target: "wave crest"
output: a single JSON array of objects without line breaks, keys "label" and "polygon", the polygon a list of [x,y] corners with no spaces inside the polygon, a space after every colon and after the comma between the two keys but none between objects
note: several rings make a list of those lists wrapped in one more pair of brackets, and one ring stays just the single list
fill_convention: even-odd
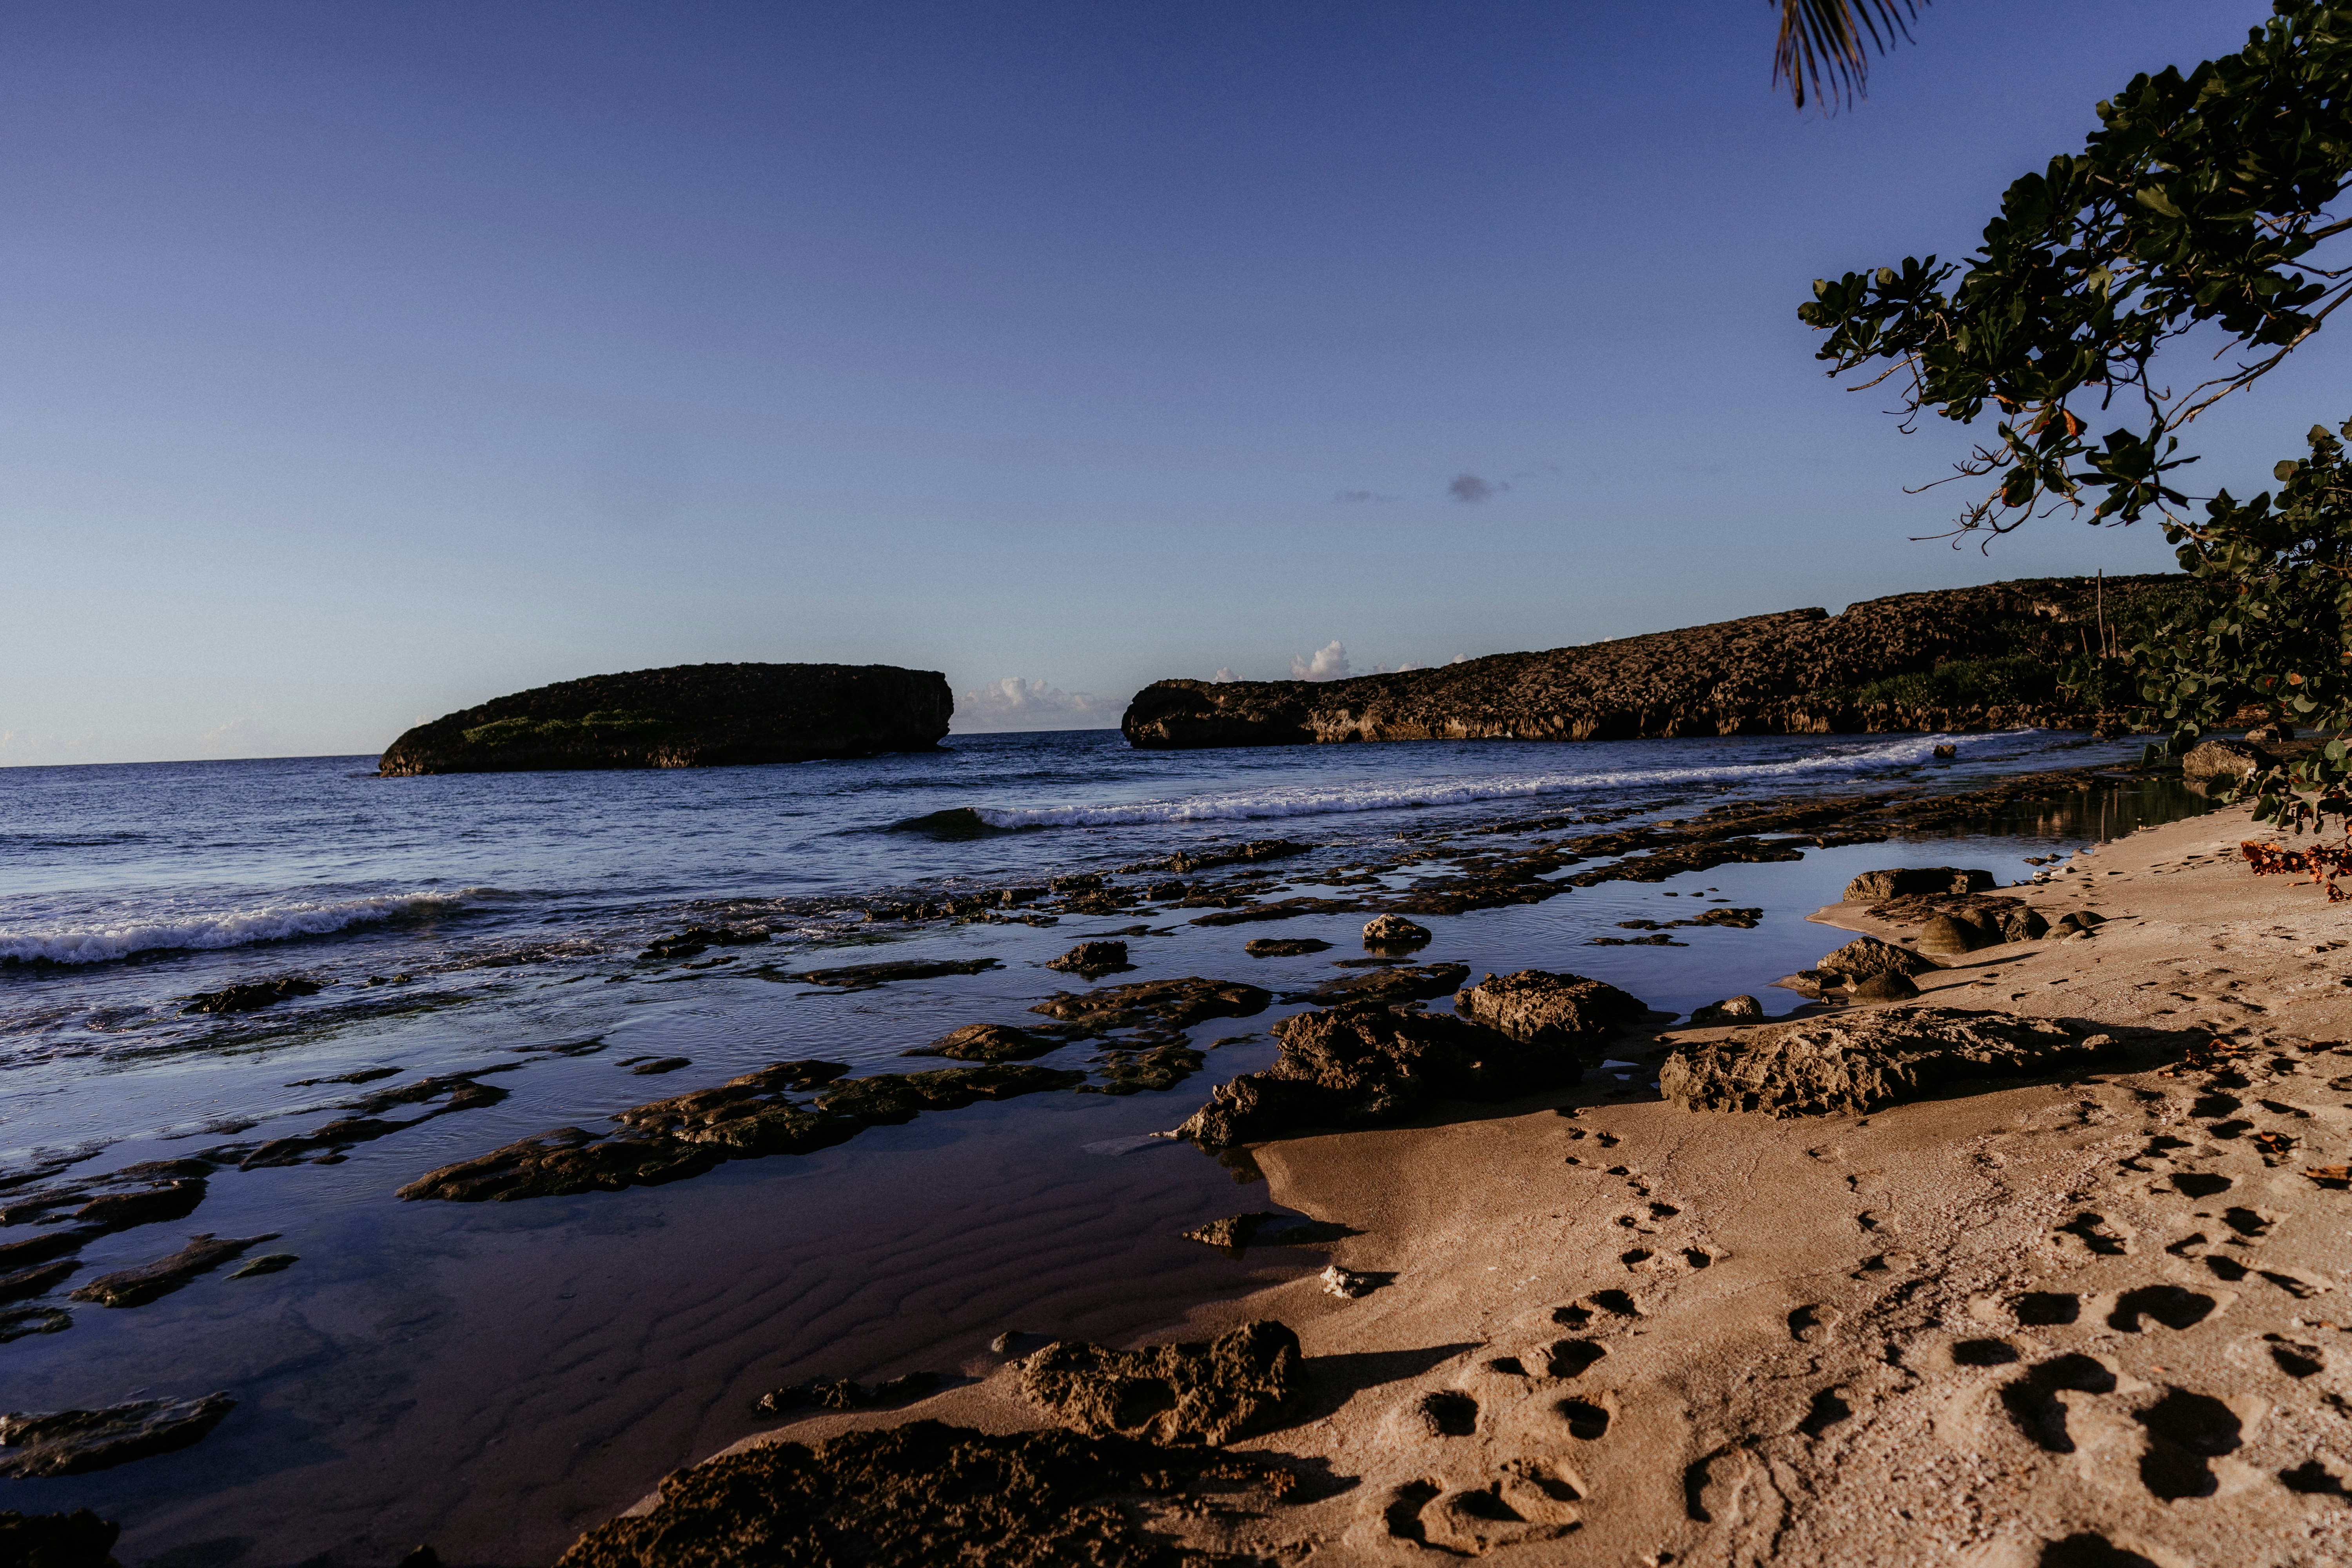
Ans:
[{"label": "wave crest", "polygon": [[1930,760],[1936,745],[2002,738],[1999,736],[1955,737],[1938,733],[1912,736],[1838,752],[1760,763],[1509,774],[1476,778],[1307,785],[1129,804],[1044,807],[965,808],[971,819],[996,830],[1257,819],[1431,807],[1608,790],[1706,783],[1759,783],[1793,775],[1827,773],[1862,773]]},{"label": "wave crest", "polygon": [[0,964],[86,964],[117,960],[147,952],[233,948],[300,937],[326,935],[356,926],[457,909],[469,894],[488,890],[469,889],[452,893],[391,895],[328,902],[281,902],[238,910],[144,916],[113,924],[91,924],[68,929],[0,928]]}]

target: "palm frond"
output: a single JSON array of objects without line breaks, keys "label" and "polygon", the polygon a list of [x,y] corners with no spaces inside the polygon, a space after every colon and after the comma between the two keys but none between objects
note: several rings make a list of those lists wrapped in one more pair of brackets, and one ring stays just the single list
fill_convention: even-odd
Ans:
[{"label": "palm frond", "polygon": [[1776,0],[1781,13],[1774,62],[1773,86],[1787,79],[1797,108],[1803,109],[1811,96],[1828,111],[1866,95],[1867,58],[1865,41],[1883,56],[1895,40],[1911,41],[1909,23],[1928,0]]}]

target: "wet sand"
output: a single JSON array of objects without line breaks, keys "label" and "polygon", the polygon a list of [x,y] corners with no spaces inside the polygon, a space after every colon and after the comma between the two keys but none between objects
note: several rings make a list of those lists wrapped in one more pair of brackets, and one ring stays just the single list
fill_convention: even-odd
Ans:
[{"label": "wet sand", "polygon": [[[2021,895],[2050,917],[2087,907],[2109,917],[2095,938],[1980,950],[1923,979],[1924,1001],[2164,1031],[2151,1045],[2224,1042],[2206,1061],[1953,1095],[1858,1117],[1781,1121],[1675,1110],[1648,1090],[1654,1067],[1439,1125],[1285,1140],[1257,1151],[1274,1202],[1358,1231],[1332,1249],[1339,1264],[1393,1277],[1361,1300],[1335,1300],[1307,1277],[1201,1309],[1160,1338],[1200,1338],[1251,1318],[1276,1317],[1297,1331],[1318,1383],[1292,1425],[1235,1447],[1294,1458],[1342,1481],[1320,1500],[1239,1519],[1168,1512],[1160,1527],[1202,1545],[1244,1546],[1284,1561],[1396,1563],[1460,1553],[1550,1563],[2294,1563],[2352,1559],[2352,1192],[2301,1174],[2352,1154],[2352,906],[2328,906],[2316,888],[2252,877],[2232,852],[2250,825],[2228,809],[2113,842]],[[910,1412],[1001,1431],[1040,1425],[1002,1373]],[[1423,1414],[1433,1394],[1475,1402],[1468,1434],[1446,1436]],[[897,1413],[805,1420],[773,1435],[799,1438],[908,1418]],[[1832,907],[1823,926],[1872,929],[1861,909]],[[1727,1031],[1667,1031],[1654,1049]]]}]

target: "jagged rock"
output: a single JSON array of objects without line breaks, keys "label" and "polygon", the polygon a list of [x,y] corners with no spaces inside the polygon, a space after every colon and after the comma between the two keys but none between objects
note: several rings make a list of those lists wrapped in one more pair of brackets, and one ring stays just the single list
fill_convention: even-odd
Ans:
[{"label": "jagged rock", "polygon": [[1126,942],[1118,941],[1091,941],[1082,942],[1061,955],[1045,963],[1047,968],[1088,976],[1132,968]]},{"label": "jagged rock", "polygon": [[926,1047],[908,1050],[903,1055],[941,1057],[961,1060],[992,1062],[1024,1060],[1045,1055],[1067,1043],[1064,1038],[1000,1024],[972,1024],[958,1029]]},{"label": "jagged rock", "polygon": [[237,1403],[223,1393],[189,1400],[156,1399],[129,1403],[95,1410],[68,1410],[51,1413],[0,1415],[0,1477],[25,1479],[73,1475],[107,1468],[134,1459],[186,1447],[203,1438]]},{"label": "jagged rock", "polygon": [[919,1371],[893,1378],[871,1387],[848,1380],[806,1382],[772,1390],[755,1402],[755,1411],[772,1415],[804,1407],[845,1411],[907,1403],[935,1392],[944,1381],[940,1373]]},{"label": "jagged rock", "polygon": [[859,1129],[795,1105],[788,1097],[835,1083],[850,1069],[845,1063],[797,1058],[744,1074],[716,1087],[648,1102],[616,1113],[613,1119],[640,1140],[664,1140],[709,1149],[717,1158],[751,1158],[808,1152],[845,1140]]},{"label": "jagged rock", "polygon": [[1433,999],[1456,992],[1470,973],[1467,964],[1447,963],[1425,964],[1402,964],[1365,970],[1330,981],[1311,993],[1315,999],[1332,1005],[1357,1003],[1384,1005],[1411,1001]]},{"label": "jagged rock", "polygon": [[1619,1028],[1640,1019],[1647,1011],[1644,1004],[1614,986],[1579,975],[1530,970],[1502,976],[1492,974],[1455,996],[1456,1010],[1477,1022],[1522,1041],[1591,1047]]},{"label": "jagged rock", "polygon": [[1744,994],[1703,1005],[1690,1016],[1690,1026],[1714,1026],[1761,1020],[1764,1012],[1760,1001],[1751,994]]},{"label": "jagged rock", "polygon": [[384,751],[378,768],[383,776],[487,771],[681,767],[790,762],[936,749],[949,725],[954,701],[942,674],[892,667],[749,663],[693,665],[584,678],[503,697],[410,729]]},{"label": "jagged rock", "polygon": [[1244,984],[1191,977],[1107,987],[1082,994],[1059,993],[1030,1010],[1064,1020],[1087,1032],[1149,1026],[1177,1030],[1215,1016],[1250,1016],[1265,1009],[1273,1000],[1270,991]]},{"label": "jagged rock", "polygon": [[2224,780],[2235,782],[2273,764],[2273,756],[2260,746],[2239,741],[2208,740],[2190,749],[2180,760],[2184,779],[2195,781]]},{"label": "jagged rock", "polygon": [[716,1568],[727,1564],[791,1564],[794,1568],[930,1568],[983,1562],[1011,1568],[1163,1568],[1173,1560],[1167,1541],[1145,1530],[1136,1514],[1111,1500],[1140,1494],[1181,1504],[1204,1474],[1229,1487],[1256,1484],[1272,1499],[1291,1491],[1297,1474],[1264,1461],[1204,1450],[1164,1449],[1116,1437],[1088,1438],[1066,1430],[993,1435],[920,1420],[886,1429],[849,1432],[817,1444],[777,1443],[727,1456],[665,1477],[656,1504],[646,1513],[617,1518],[582,1536],[556,1568]]},{"label": "jagged rock", "polygon": [[257,1010],[291,998],[316,994],[323,988],[322,983],[297,975],[288,975],[267,981],[237,984],[216,991],[194,994],[184,1000],[184,1012],[201,1014],[224,1014]]},{"label": "jagged rock", "polygon": [[195,1235],[180,1252],[137,1268],[107,1274],[71,1292],[69,1299],[93,1302],[114,1309],[137,1306],[179,1289],[197,1277],[235,1258],[252,1246],[278,1237],[276,1232],[250,1237],[220,1239],[207,1234]]},{"label": "jagged rock", "polygon": [[2091,1066],[2114,1046],[2104,1034],[2085,1038],[2048,1019],[1928,1006],[1866,1010],[1770,1026],[1718,1043],[1685,1045],[1674,1051],[1660,1073],[1663,1098],[1685,1110],[1762,1111],[1776,1116],[1865,1114],[1888,1105],[1918,1099],[1954,1080],[2002,1076],[2035,1076]]},{"label": "jagged rock", "polygon": [[1273,1068],[1238,1077],[1214,1090],[1211,1100],[1177,1131],[1209,1148],[1276,1137],[1307,1127],[1347,1128],[1384,1124],[1421,1112],[1432,1101],[1448,1099],[1498,1100],[1577,1082],[1580,1075],[1580,1044],[1545,1040],[1524,1044],[1489,1028],[1454,1017],[1356,1006],[1298,1014],[1275,1026],[1281,1050]]},{"label": "jagged rock", "polygon": [[936,1069],[919,1073],[880,1075],[845,1080],[816,1098],[817,1110],[860,1123],[882,1125],[905,1122],[922,1111],[959,1109],[983,1099],[999,1100],[1044,1090],[1075,1087],[1085,1082],[1085,1073],[1031,1066],[1000,1063]]},{"label": "jagged rock", "polygon": [[1432,940],[1432,934],[1426,928],[1393,913],[1378,915],[1363,928],[1363,943],[1369,949],[1397,948],[1422,945]]},{"label": "jagged rock", "polygon": [[[2067,729],[2093,718],[2054,677],[2079,648],[2077,624],[2149,598],[2188,600],[2186,618],[2199,620],[2210,591],[2177,574],[2105,579],[2044,579],[1900,595],[1852,605],[1834,617],[1815,607],[1544,652],[1497,655],[1436,668],[1316,683],[1161,680],[1137,693],[1121,721],[1126,739],[1138,748],[1300,744],[1361,741],[1494,738],[1527,741],[2008,727],[2025,723]],[[1922,696],[1885,697],[1870,688],[1904,675],[1917,677]],[[1971,696],[1957,679],[1982,662],[1990,696]]]},{"label": "jagged rock", "polygon": [[1858,980],[1881,973],[1895,973],[1908,977],[1934,971],[1937,967],[1932,961],[1910,950],[1865,935],[1835,950],[1818,962],[1817,970],[1848,975]]},{"label": "jagged rock", "polygon": [[1245,943],[1244,951],[1250,956],[1261,958],[1299,956],[1328,950],[1332,943],[1317,939],[1255,939]]},{"label": "jagged rock", "polygon": [[11,1510],[0,1510],[0,1564],[7,1568],[119,1568],[110,1552],[121,1531],[118,1523],[102,1519],[86,1508],[68,1513],[29,1515]]},{"label": "jagged rock", "polygon": [[1303,1360],[1296,1335],[1277,1321],[1261,1320],[1236,1328],[1211,1342],[1154,1345],[1122,1352],[1087,1343],[1056,1342],[1025,1357],[1019,1370],[1022,1394],[1063,1425],[1090,1436],[1118,1435],[1163,1445],[1221,1445],[1266,1428],[1302,1384]]},{"label": "jagged rock", "polygon": [[1843,894],[1843,902],[1874,904],[1900,897],[1967,894],[1988,890],[1996,884],[1991,873],[1983,869],[1944,868],[1903,868],[1869,871],[1852,879]]}]

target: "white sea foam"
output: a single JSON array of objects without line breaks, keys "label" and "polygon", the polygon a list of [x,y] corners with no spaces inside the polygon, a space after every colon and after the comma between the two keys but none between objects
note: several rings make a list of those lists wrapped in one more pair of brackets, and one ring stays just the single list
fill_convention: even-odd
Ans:
[{"label": "white sea foam", "polygon": [[291,901],[219,910],[191,910],[129,916],[114,921],[66,922],[57,927],[0,926],[0,960],[80,964],[107,962],[147,951],[232,948],[303,936],[325,935],[354,926],[457,908],[468,894],[488,889],[465,889],[458,892],[382,896],[329,902]]},{"label": "white sea foam", "polygon": [[1866,773],[1929,761],[1936,745],[2011,738],[2031,731],[2012,731],[1998,736],[1910,735],[1846,750],[1758,763],[1727,763],[1680,767],[1633,767],[1402,781],[1392,779],[1289,786],[1142,802],[1044,807],[981,807],[972,814],[990,827],[1010,829],[1275,818],[1459,805],[1606,790],[1634,790],[1701,783],[1765,783],[1794,776]]}]

